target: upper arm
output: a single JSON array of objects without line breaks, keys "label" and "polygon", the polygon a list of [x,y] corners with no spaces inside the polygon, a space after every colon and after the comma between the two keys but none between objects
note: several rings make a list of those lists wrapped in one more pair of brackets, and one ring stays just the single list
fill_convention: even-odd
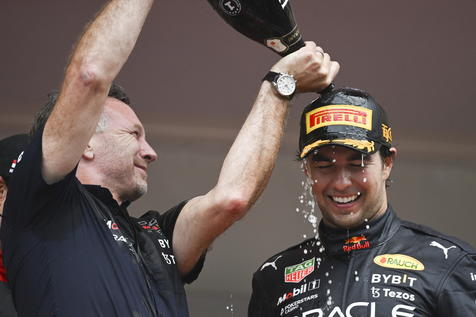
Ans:
[{"label": "upper arm", "polygon": [[476,254],[465,256],[457,263],[439,288],[440,292],[438,296],[437,316],[476,316],[476,305],[475,301],[476,297]]},{"label": "upper arm", "polygon": [[213,189],[205,195],[196,197],[187,202],[179,216],[175,225],[173,236],[173,249],[177,259],[177,263],[179,270],[182,275],[186,275],[192,269],[203,254],[204,254],[215,238],[221,234],[237,220],[243,216],[244,204],[238,199],[218,197],[222,195],[216,192],[216,189]]}]

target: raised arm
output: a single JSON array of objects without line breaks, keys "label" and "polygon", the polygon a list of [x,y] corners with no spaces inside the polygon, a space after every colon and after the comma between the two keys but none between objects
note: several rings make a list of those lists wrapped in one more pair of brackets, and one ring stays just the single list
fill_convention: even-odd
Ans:
[{"label": "raised arm", "polygon": [[[270,83],[265,81],[262,85],[252,109],[224,161],[217,184],[213,189],[206,194],[195,198],[189,201],[180,214],[175,227],[173,238],[173,247],[180,272],[184,275],[190,271],[215,238],[236,221],[243,217],[257,199],[264,189],[272,172],[280,145],[289,104],[289,100],[278,95]],[[308,92],[322,90],[330,84],[338,72],[340,65],[336,62],[331,62],[330,57],[312,42],[308,42],[305,47],[296,52],[281,59],[271,70],[293,75],[297,81],[297,87],[299,92]]]},{"label": "raised arm", "polygon": [[147,15],[154,0],[112,0],[99,12],[95,18],[87,27],[76,46],[66,70],[65,76],[57,102],[53,111],[45,126],[43,136],[43,156],[42,171],[44,180],[50,184],[59,181],[75,167],[94,132],[103,108],[110,87],[114,79],[126,61],[135,44]]}]

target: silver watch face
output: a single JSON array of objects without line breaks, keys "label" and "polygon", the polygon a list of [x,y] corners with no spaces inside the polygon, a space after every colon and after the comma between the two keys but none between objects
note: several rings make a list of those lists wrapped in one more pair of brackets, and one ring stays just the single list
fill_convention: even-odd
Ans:
[{"label": "silver watch face", "polygon": [[279,93],[284,96],[290,96],[295,92],[296,86],[296,82],[292,76],[287,74],[281,74],[276,81],[276,88]]}]

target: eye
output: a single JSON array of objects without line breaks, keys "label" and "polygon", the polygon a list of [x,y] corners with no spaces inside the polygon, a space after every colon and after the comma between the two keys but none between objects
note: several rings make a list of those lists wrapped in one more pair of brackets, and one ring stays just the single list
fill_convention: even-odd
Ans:
[{"label": "eye", "polygon": [[135,130],[130,133],[136,138],[139,138],[140,134],[139,131]]},{"label": "eye", "polygon": [[364,166],[368,163],[365,161],[359,160],[355,160],[350,162],[350,166],[355,167],[366,167]]},{"label": "eye", "polygon": [[322,160],[311,160],[310,163],[311,167],[315,168],[324,169],[329,168],[333,166],[333,163],[328,161]]}]

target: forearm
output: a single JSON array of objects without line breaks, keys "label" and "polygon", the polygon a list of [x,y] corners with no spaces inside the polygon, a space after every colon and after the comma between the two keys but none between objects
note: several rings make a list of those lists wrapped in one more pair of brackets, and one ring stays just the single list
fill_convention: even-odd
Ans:
[{"label": "forearm", "polygon": [[43,137],[43,164],[42,171],[44,179],[49,183],[54,183],[71,171],[80,159],[82,154],[94,132],[105,103],[112,82],[126,61],[134,46],[152,4],[154,0],[113,0],[106,5],[86,28],[77,45],[71,57],[56,105],[45,126]]},{"label": "forearm", "polygon": [[113,0],[108,3],[88,26],[81,37],[71,58],[68,70],[76,68],[77,66],[84,67],[99,75],[101,79],[111,82],[116,76],[129,56],[136,42],[143,25],[154,0]]},{"label": "forearm", "polygon": [[184,275],[189,272],[214,239],[239,219],[243,217],[262,192],[268,181],[275,163],[284,129],[284,124],[288,109],[289,101],[277,96],[269,82],[263,82],[255,103],[226,157],[221,170],[217,184],[210,192],[203,196],[197,197],[187,203],[177,221],[174,233],[174,251],[177,259],[180,272]]},{"label": "forearm", "polygon": [[285,121],[288,111],[289,101],[282,97],[279,97],[270,83],[264,81],[252,109],[224,161],[215,190],[218,195],[226,195],[242,202],[237,214],[238,218],[244,215],[239,213],[246,211],[257,199],[266,186],[274,166],[284,131]]}]

